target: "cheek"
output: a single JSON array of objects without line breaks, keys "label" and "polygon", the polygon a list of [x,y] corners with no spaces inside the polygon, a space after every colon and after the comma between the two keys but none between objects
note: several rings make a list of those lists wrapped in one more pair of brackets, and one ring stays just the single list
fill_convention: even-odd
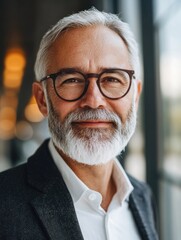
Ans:
[{"label": "cheek", "polygon": [[112,109],[121,119],[123,123],[125,123],[127,119],[127,117],[132,106],[133,98],[133,94],[128,94],[128,95],[121,99],[116,101],[111,101],[113,102],[109,105],[111,105]]},{"label": "cheek", "polygon": [[77,108],[77,104],[73,102],[71,103],[72,102],[68,102],[61,100],[59,97],[58,99],[56,98],[53,102],[53,106],[55,110],[59,115],[60,121],[63,122],[67,115],[72,112],[76,110]]},{"label": "cheek", "polygon": [[48,89],[48,94],[53,107],[56,112],[59,116],[61,122],[63,122],[65,118],[70,112],[74,111],[78,108],[77,103],[78,102],[68,102],[64,101],[57,96],[54,90],[54,88],[52,84],[49,84]]},{"label": "cheek", "polygon": [[129,112],[131,105],[132,104],[128,103],[128,101],[123,101],[120,103],[116,105],[118,106],[114,107],[114,110],[118,115],[121,119],[124,124],[127,119],[127,116]]}]

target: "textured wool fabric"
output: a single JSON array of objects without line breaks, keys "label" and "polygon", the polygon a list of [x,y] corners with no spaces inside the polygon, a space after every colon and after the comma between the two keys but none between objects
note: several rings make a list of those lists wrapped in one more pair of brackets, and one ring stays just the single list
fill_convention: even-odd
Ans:
[{"label": "textured wool fabric", "polygon": [[[4,172],[0,174],[0,239],[5,240],[30,240],[34,239],[41,240],[49,239],[56,240],[83,240],[83,238],[78,222],[71,196],[63,180],[61,175],[53,161],[48,149],[48,139],[40,147],[33,156],[28,159],[28,163],[22,165]],[[147,185],[138,181],[131,177],[129,177],[134,189],[130,196],[129,206],[133,215],[136,224],[141,237],[144,240],[157,240],[158,238],[155,227],[155,217],[151,193]]]}]

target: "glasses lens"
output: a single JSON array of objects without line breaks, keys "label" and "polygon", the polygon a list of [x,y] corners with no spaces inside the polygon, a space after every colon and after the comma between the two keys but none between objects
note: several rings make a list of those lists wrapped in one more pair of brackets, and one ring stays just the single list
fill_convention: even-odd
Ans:
[{"label": "glasses lens", "polygon": [[116,70],[113,72],[114,71],[103,73],[100,78],[100,87],[102,92],[106,97],[111,98],[119,98],[125,95],[127,92],[130,86],[130,77],[128,73],[124,71],[120,70]]},{"label": "glasses lens", "polygon": [[76,99],[80,97],[84,91],[85,87],[85,81],[84,77],[80,73],[74,72],[70,73],[60,73],[56,78],[55,83],[55,87],[57,94],[61,97],[66,100],[71,100],[69,101]]}]

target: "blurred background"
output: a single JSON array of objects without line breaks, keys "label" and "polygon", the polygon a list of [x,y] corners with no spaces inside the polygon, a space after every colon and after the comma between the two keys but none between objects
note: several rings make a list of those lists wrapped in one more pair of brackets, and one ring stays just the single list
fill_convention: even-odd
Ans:
[{"label": "blurred background", "polygon": [[42,36],[50,26],[66,15],[95,6],[97,9],[119,14],[121,19],[129,23],[139,44],[143,78],[144,83],[138,119],[137,130],[125,152],[120,158],[127,171],[139,179],[147,182],[151,187],[157,201],[160,224],[160,234],[162,240],[179,240],[181,235],[181,150],[181,0],[175,0],[85,0],[25,0],[0,0],[0,123],[0,172],[23,162],[33,153],[45,138],[49,137],[47,122],[40,113],[31,92],[31,85],[35,79],[33,69],[36,53]]}]

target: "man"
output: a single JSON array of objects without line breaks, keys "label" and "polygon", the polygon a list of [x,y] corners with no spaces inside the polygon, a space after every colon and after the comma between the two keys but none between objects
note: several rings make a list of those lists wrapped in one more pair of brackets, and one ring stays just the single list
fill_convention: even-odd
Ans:
[{"label": "man", "polygon": [[2,173],[0,178],[1,192],[0,239],[20,239],[27,240],[31,239],[76,240],[102,240],[106,239],[115,240],[121,239],[128,240],[135,240],[139,239],[150,240],[158,239],[155,227],[155,217],[151,193],[147,186],[131,177],[127,176],[116,157],[126,146],[135,130],[136,120],[136,115],[141,88],[139,62],[137,48],[134,38],[127,24],[122,22],[117,16],[99,11],[95,9],[91,9],[64,18],[48,31],[42,40],[37,56],[35,67],[35,71],[37,82],[33,83],[33,91],[40,110],[44,116],[48,118],[51,140],[46,140],[33,156],[28,159],[28,163]]}]

